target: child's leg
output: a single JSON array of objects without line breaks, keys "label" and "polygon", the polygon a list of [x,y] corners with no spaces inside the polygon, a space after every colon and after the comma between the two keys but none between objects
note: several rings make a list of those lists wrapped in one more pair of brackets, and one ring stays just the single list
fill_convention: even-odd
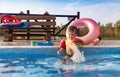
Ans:
[{"label": "child's leg", "polygon": [[71,58],[67,55],[63,58],[62,63],[62,64],[66,64],[66,60],[70,59]]},{"label": "child's leg", "polygon": [[66,62],[66,60],[71,59],[69,58],[73,56],[73,54],[72,49],[68,46],[66,46],[66,51],[67,55],[63,58],[62,64],[65,64]]}]

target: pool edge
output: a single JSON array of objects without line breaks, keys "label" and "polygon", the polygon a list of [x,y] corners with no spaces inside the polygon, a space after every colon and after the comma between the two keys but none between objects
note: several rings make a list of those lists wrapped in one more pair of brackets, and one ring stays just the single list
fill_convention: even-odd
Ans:
[{"label": "pool edge", "polygon": [[[59,46],[0,46],[0,48],[59,48]],[[97,45],[99,46],[95,45],[97,46],[84,46],[84,48],[119,48],[120,46],[118,45],[112,46],[106,45],[108,46],[102,45]]]}]

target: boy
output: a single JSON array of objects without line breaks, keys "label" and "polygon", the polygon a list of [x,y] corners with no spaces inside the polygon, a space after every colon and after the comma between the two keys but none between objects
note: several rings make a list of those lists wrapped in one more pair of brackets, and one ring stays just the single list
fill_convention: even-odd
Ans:
[{"label": "boy", "polygon": [[60,46],[61,47],[59,51],[57,53],[60,55],[64,50],[65,49],[66,49],[66,53],[67,53],[65,57],[63,58],[62,63],[63,64],[65,64],[67,60],[68,60],[72,57],[74,53],[72,48],[70,47],[74,44],[75,44],[79,47],[81,47],[82,44],[83,46],[83,42],[79,39],[75,38],[77,34],[77,28],[74,26],[69,26],[66,31],[66,40],[62,40]]}]

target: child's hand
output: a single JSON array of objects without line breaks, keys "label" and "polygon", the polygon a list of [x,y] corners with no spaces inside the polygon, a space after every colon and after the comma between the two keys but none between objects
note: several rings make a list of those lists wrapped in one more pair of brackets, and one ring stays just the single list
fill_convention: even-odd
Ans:
[{"label": "child's hand", "polygon": [[58,55],[62,54],[60,52],[60,49],[57,53]]},{"label": "child's hand", "polygon": [[59,55],[65,50],[62,48],[60,48],[57,53]]}]

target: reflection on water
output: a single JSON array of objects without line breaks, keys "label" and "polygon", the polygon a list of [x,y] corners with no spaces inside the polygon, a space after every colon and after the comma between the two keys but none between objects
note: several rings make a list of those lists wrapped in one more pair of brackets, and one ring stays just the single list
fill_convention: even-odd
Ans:
[{"label": "reflection on water", "polygon": [[[92,48],[92,52],[93,50],[94,52],[95,53],[91,52],[91,49],[88,50],[90,51],[83,50],[85,51],[85,55],[86,61],[78,64],[73,63],[69,63],[65,65],[61,64],[61,58],[65,55],[59,56],[61,57],[57,57],[56,58],[57,54],[50,56],[48,54],[43,56],[39,53],[41,55],[36,54],[35,52],[34,57],[33,59],[33,54],[28,57],[27,57],[28,55],[25,57],[18,58],[14,57],[10,58],[4,57],[6,58],[0,56],[0,77],[116,77],[114,76],[119,77],[120,75],[120,52],[118,51],[105,52],[101,51],[97,52],[94,50]],[[51,52],[50,54],[52,54]],[[10,53],[9,55],[11,55]],[[37,55],[37,57],[35,56]]]},{"label": "reflection on water", "polygon": [[120,67],[120,63],[119,58],[116,58],[112,59],[114,58],[97,59],[89,60],[85,62],[78,64],[70,64],[64,65],[60,64],[60,59],[56,58],[50,58],[42,60],[40,59],[27,59],[23,58],[21,59],[1,59],[0,62],[0,76],[5,77],[10,76],[8,75],[12,75],[12,77],[22,77],[20,76],[24,77],[28,76],[31,77],[33,76],[38,77],[43,76],[52,77],[54,75],[58,75],[60,77],[79,77],[79,74],[83,73],[83,77],[87,77],[87,75],[95,77],[96,75],[100,75],[100,77],[110,76],[109,75],[109,73],[114,72],[116,73],[113,73],[113,76],[112,75],[109,77],[113,77],[114,75],[120,75],[120,74],[116,72],[120,72],[120,68],[117,67]]}]

